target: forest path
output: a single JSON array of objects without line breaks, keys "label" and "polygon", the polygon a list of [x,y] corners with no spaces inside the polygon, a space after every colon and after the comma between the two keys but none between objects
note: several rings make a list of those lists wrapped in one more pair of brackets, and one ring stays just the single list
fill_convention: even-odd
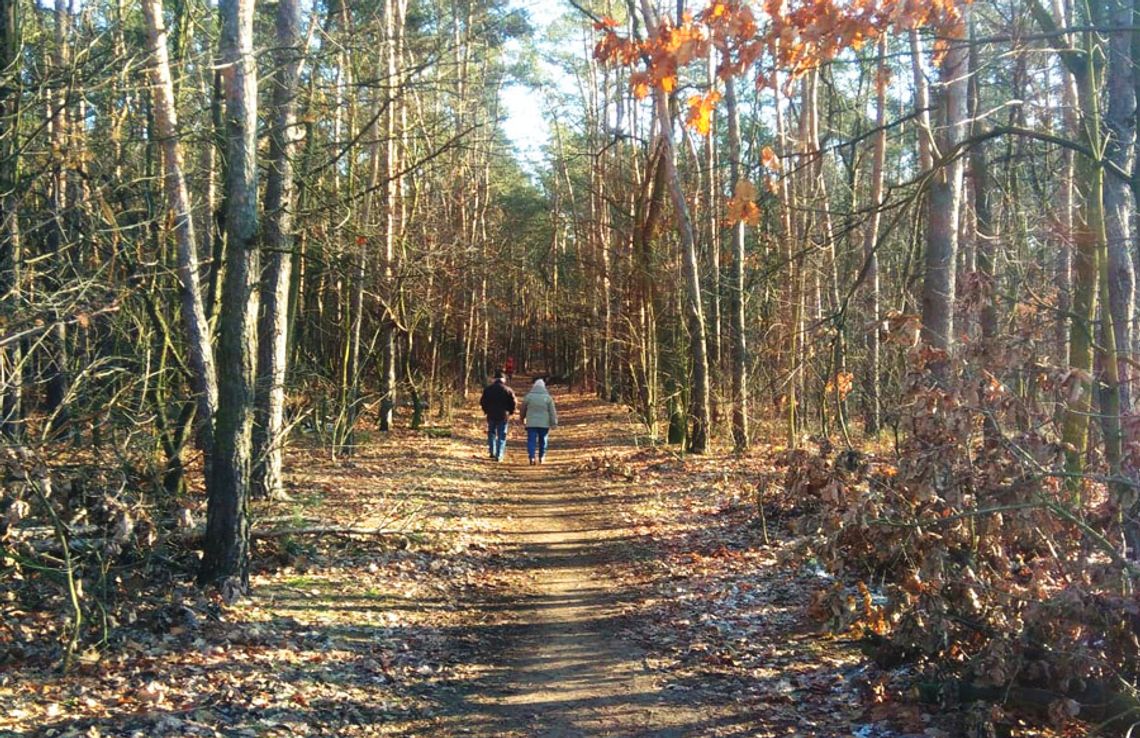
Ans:
[{"label": "forest path", "polygon": [[618,407],[557,388],[561,426],[552,432],[547,465],[528,466],[522,425],[512,422],[506,462],[488,460],[484,421],[472,402],[447,425],[381,434],[361,431],[362,444],[351,458],[331,458],[323,444],[298,439],[288,454],[290,499],[257,504],[254,527],[384,528],[386,535],[284,535],[258,543],[252,596],[226,605],[193,585],[191,566],[153,592],[139,594],[133,620],[115,625],[93,659],[64,676],[54,670],[46,643],[43,657],[0,667],[0,736],[75,737],[195,736],[252,738],[393,736],[747,738],[786,736],[890,736],[889,730],[864,723],[871,676],[858,654],[818,635],[804,613],[821,580],[810,571],[777,564],[783,542],[764,543],[756,522],[749,473],[763,458],[679,457],[668,449],[636,446],[637,425]]},{"label": "forest path", "polygon": [[[555,391],[562,426],[552,431],[547,464],[528,466],[523,423],[512,423],[507,458],[500,464],[489,461],[498,477],[494,507],[487,510],[500,546],[499,567],[508,572],[509,597],[474,604],[476,620],[493,620],[502,626],[479,649],[498,655],[487,677],[463,690],[463,699],[437,724],[468,736],[669,736],[698,735],[713,722],[711,712],[670,699],[650,672],[642,649],[622,636],[621,608],[637,600],[638,594],[612,579],[606,568],[640,556],[631,525],[620,517],[624,489],[605,489],[581,474],[591,457],[630,443],[633,433],[623,413],[592,398]],[[521,395],[530,383],[515,381]],[[474,445],[481,439],[464,438]]]}]

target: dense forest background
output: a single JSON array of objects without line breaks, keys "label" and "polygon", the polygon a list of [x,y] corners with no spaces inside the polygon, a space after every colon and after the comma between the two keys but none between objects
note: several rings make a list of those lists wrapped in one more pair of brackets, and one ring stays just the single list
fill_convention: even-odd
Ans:
[{"label": "dense forest background", "polygon": [[[504,359],[633,409],[646,442],[777,459],[756,488],[761,507],[796,508],[804,558],[885,591],[852,604],[842,588],[822,594],[818,607],[842,629],[856,622],[899,654],[968,664],[992,683],[1063,681],[1086,703],[1089,691],[1134,703],[1140,442],[1136,405],[1140,171],[1136,165],[1137,9],[1131,1],[818,2],[579,2],[539,34],[524,9],[501,0],[221,0],[0,0],[0,391],[2,395],[4,592],[30,598],[29,579],[63,584],[36,604],[70,613],[60,631],[65,662],[101,629],[92,624],[118,596],[115,569],[175,540],[203,553],[189,563],[202,583],[240,594],[249,588],[250,501],[286,495],[283,449],[296,442],[349,458],[364,437],[398,427],[440,426]],[[503,89],[526,86],[550,133],[540,162],[523,162],[504,128]]]}]

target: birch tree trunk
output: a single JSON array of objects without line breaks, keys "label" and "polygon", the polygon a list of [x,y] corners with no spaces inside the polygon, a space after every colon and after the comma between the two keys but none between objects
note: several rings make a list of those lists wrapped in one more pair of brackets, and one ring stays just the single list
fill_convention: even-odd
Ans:
[{"label": "birch tree trunk", "polygon": [[283,492],[284,409],[290,310],[289,301],[293,263],[293,212],[295,204],[294,161],[297,150],[297,92],[302,53],[300,0],[279,0],[275,20],[276,47],[274,51],[275,73],[272,79],[273,122],[269,137],[269,163],[265,196],[265,229],[266,263],[261,286],[261,312],[259,325],[256,418],[253,440],[254,471],[253,490],[257,497],[276,497]]},{"label": "birch tree trunk", "polygon": [[222,60],[226,77],[227,176],[226,181],[226,261],[220,314],[218,363],[219,381],[219,401],[215,424],[215,455],[208,483],[207,524],[199,580],[204,584],[228,580],[241,590],[248,590],[250,545],[248,507],[252,473],[251,433],[253,424],[259,268],[258,235],[257,105],[257,72],[253,49],[254,0],[220,0]]}]

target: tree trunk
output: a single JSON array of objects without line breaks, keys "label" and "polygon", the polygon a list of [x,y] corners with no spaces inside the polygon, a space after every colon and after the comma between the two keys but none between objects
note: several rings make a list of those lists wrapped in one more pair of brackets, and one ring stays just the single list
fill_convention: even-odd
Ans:
[{"label": "tree trunk", "polygon": [[[22,92],[19,58],[22,41],[19,0],[0,0],[0,127],[7,132],[0,144],[0,307],[0,315],[6,317],[20,307],[22,286],[21,282],[22,258],[19,222],[19,200],[15,193],[20,176],[17,137]],[[0,349],[0,433],[10,440],[19,441],[24,433],[23,387],[24,356],[20,343]]]},{"label": "tree trunk", "polygon": [[[779,178],[779,206],[784,247],[784,255],[790,275],[787,281],[788,307],[784,320],[786,325],[787,339],[786,345],[787,353],[786,369],[783,373],[784,392],[785,438],[788,448],[797,448],[799,439],[799,395],[797,385],[800,368],[799,350],[801,334],[801,265],[795,257],[795,230],[791,186],[792,174],[782,174]],[[775,70],[773,86],[776,134],[780,154],[786,156],[793,148],[787,129],[788,123],[785,119],[785,104],[779,70]]]},{"label": "tree trunk", "polygon": [[222,61],[227,78],[226,260],[219,328],[219,401],[215,425],[215,456],[208,482],[207,529],[199,580],[205,584],[231,579],[241,591],[248,589],[250,557],[248,504],[252,471],[251,431],[253,423],[259,268],[258,237],[257,104],[257,72],[253,49],[254,0],[220,0]]},{"label": "tree trunk", "polygon": [[[926,257],[922,296],[922,337],[926,344],[944,354],[942,358],[936,358],[929,364],[933,379],[944,384],[949,378],[949,360],[955,344],[954,317],[959,221],[962,197],[963,159],[957,156],[953,161],[943,164],[932,177],[929,192],[929,208]],[[968,47],[963,30],[959,28],[948,41],[949,45],[940,69],[940,126],[937,149],[941,152],[951,152],[963,140],[967,118],[967,65]]]},{"label": "tree trunk", "polygon": [[386,85],[385,114],[385,134],[383,164],[383,204],[384,278],[386,302],[382,330],[380,431],[387,431],[391,428],[396,399],[396,312],[399,302],[394,282],[396,271],[396,242],[399,225],[399,191],[397,177],[399,166],[397,93],[400,85],[399,65],[401,29],[403,20],[400,4],[395,0],[384,0],[384,11]]},{"label": "tree trunk", "polygon": [[[664,149],[666,174],[680,238],[682,272],[686,297],[685,302],[685,313],[688,324],[692,365],[692,381],[690,403],[690,423],[689,450],[693,453],[704,453],[707,449],[710,425],[709,384],[706,335],[697,252],[689,211],[677,169],[676,154],[673,136],[673,120],[667,94],[658,87],[654,92],[661,138]],[[656,20],[648,0],[640,0],[647,28],[657,28]]]},{"label": "tree trunk", "polygon": [[181,309],[189,344],[189,361],[193,376],[193,389],[197,396],[198,422],[201,427],[208,465],[212,446],[212,426],[218,399],[217,377],[209,326],[205,312],[200,281],[198,250],[192,206],[185,176],[167,42],[167,33],[164,23],[162,0],[142,0],[142,7],[146,22],[149,53],[152,57],[152,101],[156,133],[162,149],[165,188],[168,206],[173,218],[181,298]]},{"label": "tree trunk", "polygon": [[[1069,315],[1073,308],[1072,304],[1074,215],[1076,197],[1074,152],[1067,148],[1062,151],[1062,180],[1060,184],[1059,223],[1060,232],[1056,268],[1058,290],[1057,348],[1058,364],[1063,368],[1071,367],[1070,345],[1071,321]],[[1062,94],[1061,103],[1065,134],[1075,138],[1079,137],[1077,112],[1077,97],[1074,77],[1068,69],[1063,66],[1060,70]]]},{"label": "tree trunk", "polygon": [[272,83],[273,124],[269,135],[269,163],[265,196],[265,241],[267,262],[262,278],[259,328],[256,421],[253,439],[254,474],[253,491],[257,497],[279,497],[283,491],[283,450],[285,443],[284,413],[290,313],[289,299],[293,264],[293,217],[295,194],[293,161],[297,150],[297,92],[302,53],[300,0],[279,0],[276,15],[275,72]]},{"label": "tree trunk", "polygon": [[[745,222],[741,220],[732,226],[732,267],[729,290],[732,332],[732,386],[733,392],[732,431],[734,446],[737,451],[747,450],[749,443],[747,352],[745,329],[745,296],[744,273],[745,249]],[[730,167],[730,180],[734,188],[741,178],[741,151],[739,120],[734,79],[730,76],[725,82],[725,97],[728,120],[728,136]]]},{"label": "tree trunk", "polygon": [[879,40],[876,79],[876,131],[872,158],[871,189],[869,203],[870,213],[863,244],[864,257],[867,263],[866,281],[868,292],[868,321],[871,326],[867,333],[868,365],[866,383],[867,398],[864,416],[864,431],[870,437],[878,434],[881,422],[880,375],[881,350],[880,331],[880,277],[877,244],[881,219],[887,134],[886,123],[886,92],[889,81],[886,59],[888,44],[887,35],[882,35]]},{"label": "tree trunk", "polygon": [[932,143],[932,131],[931,126],[929,92],[922,64],[923,52],[917,28],[909,31],[909,37],[912,59],[912,70],[915,108],[917,116],[917,144],[919,169],[920,173],[927,172],[933,168]]},{"label": "tree trunk", "polygon": [[[71,218],[68,179],[69,138],[67,131],[70,86],[60,84],[48,96],[48,123],[51,145],[51,220],[47,242],[51,258],[46,268],[45,288],[51,293],[57,293],[62,286],[62,276],[65,272],[64,261],[71,257],[70,251],[72,234],[68,226]],[[53,315],[54,324],[44,336],[46,381],[44,409],[49,417],[47,431],[53,435],[61,435],[71,427],[71,415],[69,405],[70,385],[67,328],[62,315]],[[71,18],[67,0],[56,0],[54,10],[55,49],[53,66],[59,80],[67,79],[70,72],[70,48]]]},{"label": "tree trunk", "polygon": [[[716,385],[717,389],[712,392],[712,415],[715,420],[719,413],[716,406],[721,386],[719,378],[723,367],[722,329],[720,232],[721,226],[717,211],[719,184],[718,170],[716,164],[716,113],[714,108],[711,120],[709,134],[703,137],[702,168],[705,172],[704,185],[705,212],[704,217],[706,226],[704,237],[708,241],[704,244],[708,267],[708,290],[709,297],[708,328],[710,379],[710,386]],[[706,83],[709,89],[714,89],[716,81],[714,57],[711,48],[707,66]]]},{"label": "tree trunk", "polygon": [[[1107,288],[1108,298],[1107,303],[1112,313],[1118,359],[1117,364],[1121,412],[1128,412],[1131,406],[1130,395],[1131,362],[1127,359],[1132,350],[1135,280],[1132,255],[1133,241],[1132,229],[1135,205],[1129,181],[1117,176],[1108,176],[1104,181],[1104,202],[1109,276]],[[1107,107],[1104,117],[1104,156],[1126,174],[1131,174],[1136,140],[1136,90],[1134,86],[1131,54],[1133,17],[1133,0],[1110,0],[1106,21],[1113,27],[1125,30],[1111,32],[1108,40]]]},{"label": "tree trunk", "polygon": [[[1070,343],[1071,387],[1062,422],[1062,438],[1066,445],[1066,469],[1072,476],[1069,486],[1075,497],[1079,495],[1079,475],[1083,471],[1092,405],[1093,383],[1093,328],[1096,312],[1096,293],[1099,280],[1107,290],[1107,264],[1097,265],[1106,237],[1104,203],[1103,170],[1090,156],[1077,156],[1076,179],[1084,193],[1084,202],[1077,215],[1073,236],[1075,250]],[[1057,22],[1038,0],[1031,0],[1028,7],[1045,33],[1053,34],[1053,43],[1076,83],[1079,141],[1090,152],[1101,152],[1100,74],[1102,64],[1096,59],[1095,48],[1077,49],[1068,45],[1065,37],[1058,34]],[[1115,333],[1114,329],[1102,337],[1105,343],[1105,369],[1108,386],[1101,393],[1106,454],[1112,467],[1114,457],[1119,463],[1120,437],[1113,427],[1119,428],[1119,390],[1112,381],[1116,376]],[[1109,325],[1112,321],[1112,310],[1103,310],[1103,318]],[[1102,267],[1106,278],[1098,278]],[[1117,404],[1115,416],[1112,408]],[[1086,43],[1093,42],[1086,36]]]},{"label": "tree trunk", "polygon": [[[985,292],[979,315],[982,355],[987,365],[992,365],[996,348],[994,344],[998,331],[998,320],[995,293],[996,288],[995,253],[998,240],[992,211],[991,200],[995,190],[990,174],[986,142],[978,142],[971,147],[969,159],[972,184],[975,225],[976,258],[977,270],[984,281]],[[977,45],[971,44],[969,52],[969,113],[974,136],[979,133],[981,112],[978,77],[981,73]],[[1000,434],[995,414],[997,408],[987,408],[983,420],[983,431],[988,444],[997,444]],[[987,381],[984,377],[977,380],[983,383]]]}]

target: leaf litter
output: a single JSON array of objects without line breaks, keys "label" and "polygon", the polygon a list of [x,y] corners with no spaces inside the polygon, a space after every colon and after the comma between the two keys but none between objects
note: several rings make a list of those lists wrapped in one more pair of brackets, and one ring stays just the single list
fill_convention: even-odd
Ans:
[{"label": "leaf litter", "polygon": [[[483,460],[479,420],[465,415],[450,440],[402,430],[368,440],[354,458],[334,462],[315,448],[290,451],[290,500],[257,503],[256,516],[269,520],[318,518],[323,524],[399,531],[390,535],[272,539],[259,545],[252,597],[231,603],[199,593],[187,576],[136,607],[137,618],[108,624],[106,643],[88,650],[71,674],[54,673],[42,658],[6,663],[0,678],[0,735],[87,736],[349,736],[442,734],[443,716],[468,709],[473,685],[502,678],[501,629],[518,619],[516,610],[495,604],[525,602],[542,573],[520,565],[503,529],[522,526],[502,500],[504,468]],[[772,520],[767,543],[754,489],[771,467],[772,450],[743,457],[682,457],[665,449],[632,445],[633,427],[626,415],[595,402],[598,420],[591,432],[601,446],[580,443],[564,452],[570,459],[566,494],[598,499],[591,513],[621,528],[627,542],[601,565],[618,610],[614,636],[637,648],[662,700],[709,710],[708,725],[692,724],[693,736],[738,735],[743,724],[752,736],[950,736],[957,722],[912,698],[905,667],[885,671],[867,660],[852,641],[823,634],[809,613],[814,594],[831,583],[820,569],[793,563],[780,519]],[[6,611],[4,620],[33,644],[37,624],[50,613]],[[454,732],[467,735],[481,731],[477,720]],[[713,720],[729,704],[737,720]]]}]

